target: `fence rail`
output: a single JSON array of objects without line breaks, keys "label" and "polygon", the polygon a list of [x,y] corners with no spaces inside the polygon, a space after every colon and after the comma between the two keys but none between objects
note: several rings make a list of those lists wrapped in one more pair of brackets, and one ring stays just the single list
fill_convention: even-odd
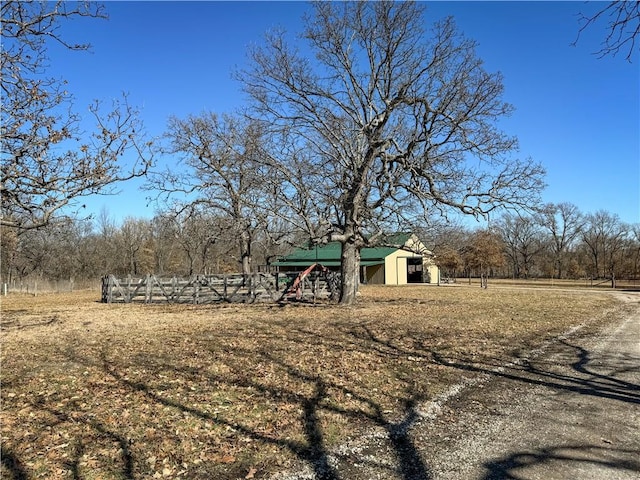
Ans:
[{"label": "fence rail", "polygon": [[298,281],[296,291],[289,291],[299,274],[275,274],[258,273],[249,275],[236,274],[220,275],[197,275],[186,278],[173,277],[165,278],[154,275],[139,277],[130,276],[123,278],[116,278],[113,274],[102,277],[102,287],[101,302],[106,303],[130,303],[134,302],[151,303],[190,303],[194,304],[271,302],[291,300],[313,300],[331,298],[335,293],[335,281],[330,281],[322,275],[310,275]]}]

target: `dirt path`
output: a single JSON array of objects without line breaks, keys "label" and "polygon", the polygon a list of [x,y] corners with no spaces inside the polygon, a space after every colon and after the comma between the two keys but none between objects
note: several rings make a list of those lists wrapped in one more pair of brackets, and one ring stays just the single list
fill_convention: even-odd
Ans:
[{"label": "dirt path", "polygon": [[537,358],[504,368],[485,383],[471,388],[452,402],[451,409],[464,412],[449,429],[437,422],[451,440],[445,449],[432,440],[435,424],[418,433],[417,444],[423,439],[432,445],[432,451],[424,453],[429,462],[431,478],[444,479],[626,479],[640,479],[640,303],[640,295],[626,297],[639,305],[634,313],[597,337],[581,338],[579,333],[561,340]]},{"label": "dirt path", "polygon": [[[468,383],[455,386],[439,398],[424,405],[417,405],[403,420],[386,431],[373,432],[331,453],[326,460],[328,467],[325,476],[318,475],[318,469],[275,477],[281,479],[312,479],[316,478],[360,480],[387,479],[417,480],[516,479],[542,480],[565,479],[619,480],[640,478],[640,293],[622,293],[622,297],[636,307],[633,313],[597,336],[584,335],[578,326],[524,359],[509,365],[489,364],[463,364],[454,358],[440,360],[475,374]],[[383,439],[390,437],[393,449]]]}]

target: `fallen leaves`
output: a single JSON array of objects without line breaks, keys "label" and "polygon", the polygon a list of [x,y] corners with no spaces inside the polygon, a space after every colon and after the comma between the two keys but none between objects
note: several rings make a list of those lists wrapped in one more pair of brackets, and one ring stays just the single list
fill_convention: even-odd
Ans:
[{"label": "fallen leaves", "polygon": [[247,480],[255,478],[255,474],[257,473],[257,469],[256,469],[252,467],[244,478]]},{"label": "fallen leaves", "polygon": [[439,357],[473,361],[506,359],[567,328],[614,307],[612,299],[602,295],[580,296],[559,292],[542,293],[493,289],[437,288],[421,287],[364,287],[360,304],[347,310],[331,305],[278,308],[266,306],[103,305],[85,293],[2,300],[14,320],[59,317],[57,323],[3,332],[2,365],[3,405],[0,417],[2,447],[22,464],[28,477],[67,478],[74,473],[82,478],[184,478],[251,479],[266,476],[293,461],[304,459],[305,448],[327,449],[349,437],[400,416],[409,401],[431,398],[466,373],[438,362]]}]

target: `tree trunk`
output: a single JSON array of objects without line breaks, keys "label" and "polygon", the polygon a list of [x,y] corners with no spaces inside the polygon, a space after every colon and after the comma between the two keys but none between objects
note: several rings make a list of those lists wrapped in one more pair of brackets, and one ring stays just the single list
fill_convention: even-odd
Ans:
[{"label": "tree trunk", "polygon": [[251,271],[251,260],[250,256],[246,254],[242,256],[242,274],[246,277],[250,275]]},{"label": "tree trunk", "polygon": [[556,261],[557,273],[557,278],[560,279],[562,278],[562,261],[559,255],[558,254],[557,263]]},{"label": "tree trunk", "polygon": [[342,244],[341,260],[342,278],[340,298],[339,303],[343,305],[351,305],[355,303],[359,285],[360,253],[360,249],[352,242],[348,241]]},{"label": "tree trunk", "polygon": [[241,257],[241,261],[242,273],[245,278],[251,273],[251,240],[250,235],[246,232],[242,232],[239,238],[239,244]]},{"label": "tree trunk", "polygon": [[189,265],[189,276],[192,276],[194,273],[194,259],[190,253],[188,251],[187,254]]}]

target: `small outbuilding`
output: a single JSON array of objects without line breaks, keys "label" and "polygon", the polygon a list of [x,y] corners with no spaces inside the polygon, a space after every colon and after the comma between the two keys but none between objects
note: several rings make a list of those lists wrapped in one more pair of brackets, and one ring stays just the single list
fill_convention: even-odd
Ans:
[{"label": "small outbuilding", "polygon": [[[439,268],[434,262],[434,256],[414,234],[397,234],[386,239],[383,246],[375,247],[366,247],[361,250],[360,275],[360,283],[373,284],[400,285],[411,283],[424,283],[437,284],[439,280]],[[273,263],[281,272],[293,272],[302,271],[314,263],[318,263],[332,270],[340,270],[341,244],[338,242],[332,242],[325,245],[319,245],[309,248],[301,248]]]}]

